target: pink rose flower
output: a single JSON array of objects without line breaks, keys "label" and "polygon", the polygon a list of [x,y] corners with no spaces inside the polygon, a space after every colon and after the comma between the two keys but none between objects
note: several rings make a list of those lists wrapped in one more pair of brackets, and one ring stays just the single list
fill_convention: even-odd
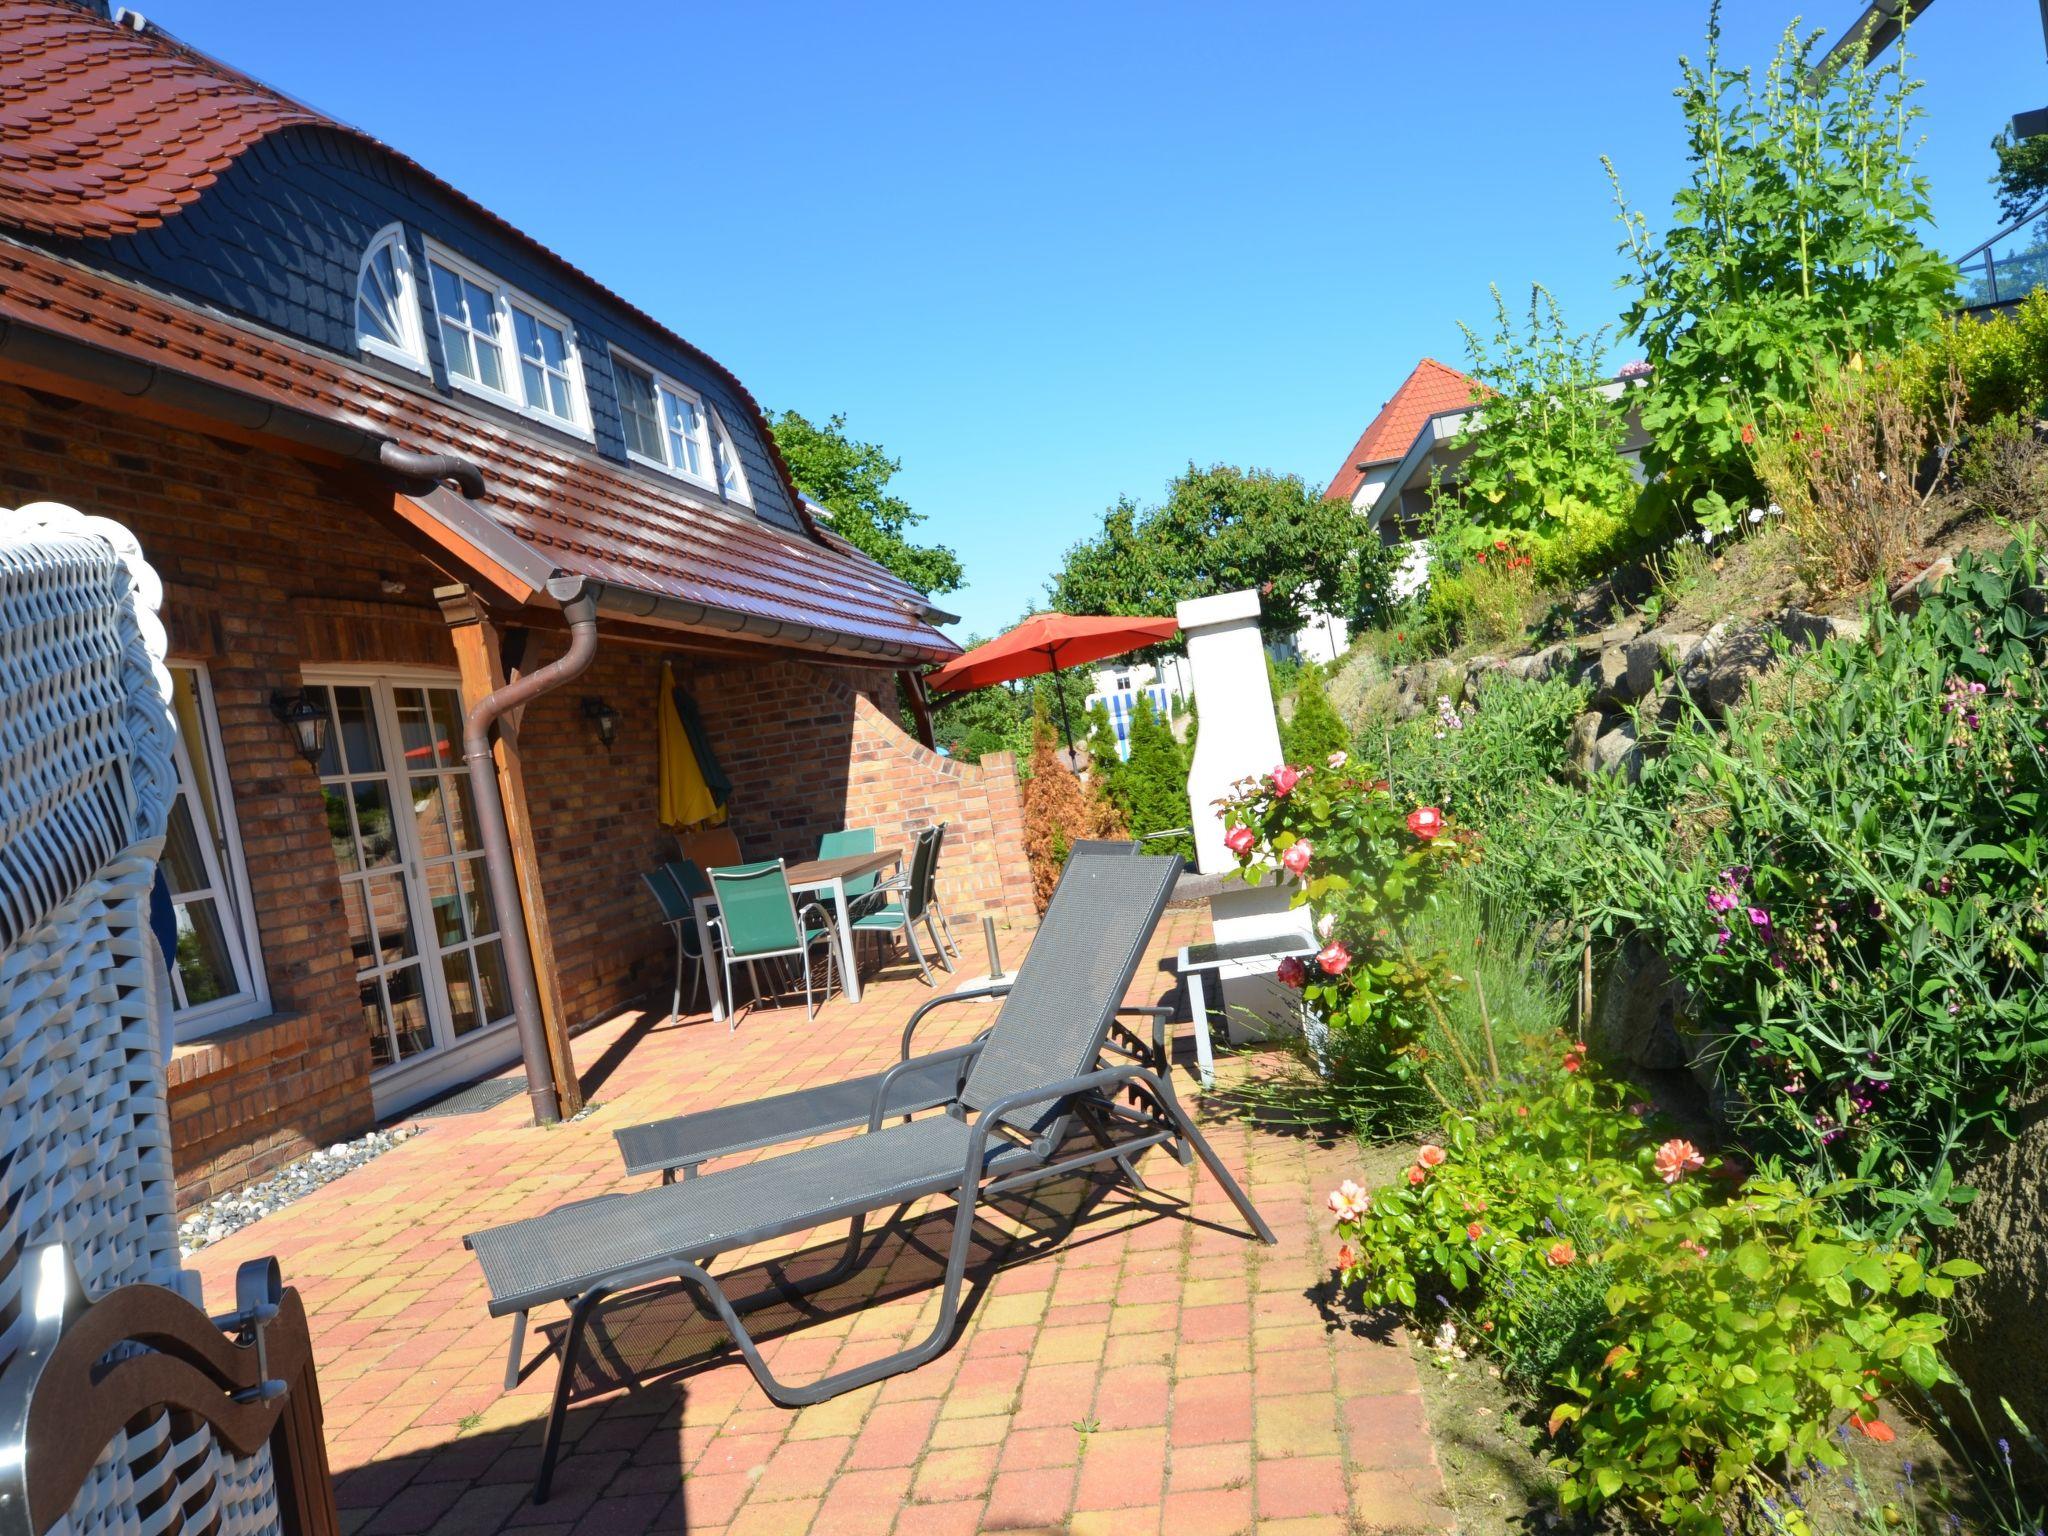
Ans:
[{"label": "pink rose flower", "polygon": [[1249,826],[1240,825],[1230,829],[1225,835],[1224,840],[1226,847],[1242,862],[1247,858],[1256,841],[1256,836]]},{"label": "pink rose flower", "polygon": [[1328,1206],[1339,1221],[1357,1220],[1370,1212],[1372,1204],[1370,1194],[1354,1180],[1347,1179],[1328,1196]]},{"label": "pink rose flower", "polygon": [[1342,769],[1348,762],[1348,753],[1342,750],[1331,752],[1326,760],[1326,767],[1332,771]]},{"label": "pink rose flower", "polygon": [[1408,1182],[1413,1186],[1419,1186],[1425,1182],[1428,1176],[1428,1170],[1418,1165],[1410,1168],[1407,1173]]},{"label": "pink rose flower", "polygon": [[1684,1139],[1674,1138],[1661,1145],[1656,1152],[1654,1162],[1657,1173],[1667,1185],[1674,1185],[1687,1175],[1704,1167],[1704,1158],[1693,1144]]},{"label": "pink rose flower", "polygon": [[1349,1244],[1340,1246],[1337,1257],[1338,1267],[1345,1270],[1352,1268],[1356,1262],[1356,1256]]},{"label": "pink rose flower", "polygon": [[1300,956],[1288,956],[1279,963],[1276,974],[1278,981],[1282,984],[1290,987],[1299,988],[1305,985],[1308,979],[1308,970]]},{"label": "pink rose flower", "polygon": [[1418,1150],[1418,1161],[1425,1167],[1432,1168],[1443,1165],[1448,1156],[1439,1145],[1433,1144],[1423,1144]]},{"label": "pink rose flower", "polygon": [[1316,954],[1317,964],[1328,975],[1340,975],[1348,968],[1352,958],[1346,946],[1340,941],[1332,941]]},{"label": "pink rose flower", "polygon": [[1301,777],[1300,770],[1282,763],[1274,769],[1271,774],[1275,796],[1284,797],[1291,793]]},{"label": "pink rose flower", "polygon": [[1313,843],[1303,839],[1291,844],[1281,856],[1281,862],[1284,868],[1297,877],[1305,875],[1314,851]]},{"label": "pink rose flower", "polygon": [[1468,1225],[1467,1230],[1468,1238],[1475,1242],[1479,1241],[1483,1237],[1485,1229],[1482,1223],[1475,1221]]},{"label": "pink rose flower", "polygon": [[1425,840],[1431,840],[1441,834],[1444,826],[1444,819],[1440,810],[1432,806],[1425,806],[1412,811],[1406,819],[1406,823],[1411,833]]},{"label": "pink rose flower", "polygon": [[1552,1267],[1566,1267],[1575,1262],[1577,1256],[1571,1241],[1563,1240],[1552,1245],[1545,1251],[1545,1258]]}]

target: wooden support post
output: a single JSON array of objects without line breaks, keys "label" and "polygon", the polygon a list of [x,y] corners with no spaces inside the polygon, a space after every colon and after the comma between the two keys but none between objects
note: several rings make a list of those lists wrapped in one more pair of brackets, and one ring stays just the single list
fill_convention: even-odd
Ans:
[{"label": "wooden support post", "polygon": [[915,671],[906,669],[897,674],[904,695],[916,726],[917,739],[928,749],[936,750],[933,723],[921,676]]},{"label": "wooden support post", "polygon": [[[581,1110],[583,1100],[568,1033],[518,746],[519,721],[509,716],[500,721],[493,750],[521,892],[528,943],[532,954],[551,1067],[562,1116],[566,1119]],[[436,590],[455,648],[465,713],[508,681],[503,634],[473,590],[461,585]]]}]

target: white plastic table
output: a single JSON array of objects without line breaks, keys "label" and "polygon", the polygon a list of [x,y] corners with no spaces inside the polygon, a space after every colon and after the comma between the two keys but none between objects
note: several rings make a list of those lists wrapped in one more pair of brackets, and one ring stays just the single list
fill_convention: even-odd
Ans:
[{"label": "white plastic table", "polygon": [[[784,873],[792,893],[830,893],[835,899],[840,970],[846,997],[857,1003],[863,992],[853,957],[851,919],[845,882],[901,866],[902,849],[884,849],[870,853],[845,855],[788,865]],[[729,1011],[723,991],[722,967],[718,965],[710,942],[704,943],[706,973],[713,1020],[725,1020]],[[694,899],[693,907],[700,934],[709,939],[713,932],[709,922],[717,908],[716,896],[710,893]]]}]

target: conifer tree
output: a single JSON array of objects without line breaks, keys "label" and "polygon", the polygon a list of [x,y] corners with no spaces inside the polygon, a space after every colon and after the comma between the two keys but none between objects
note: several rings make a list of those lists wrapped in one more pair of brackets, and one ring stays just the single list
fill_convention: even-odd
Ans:
[{"label": "conifer tree", "polygon": [[[1187,763],[1169,725],[1161,717],[1148,693],[1140,696],[1129,726],[1130,755],[1119,778],[1119,805],[1133,835],[1143,835],[1191,825],[1191,812],[1187,789]],[[1189,838],[1149,843],[1147,852],[1179,851],[1185,856],[1193,852]]]},{"label": "conifer tree", "polygon": [[1293,717],[1282,730],[1283,747],[1289,762],[1320,767],[1333,752],[1350,749],[1350,735],[1325,692],[1319,667],[1303,668],[1297,685]]}]

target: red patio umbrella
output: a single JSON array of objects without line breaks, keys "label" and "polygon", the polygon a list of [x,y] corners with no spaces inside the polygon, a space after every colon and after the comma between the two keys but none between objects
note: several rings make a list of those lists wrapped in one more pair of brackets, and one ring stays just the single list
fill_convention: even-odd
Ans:
[{"label": "red patio umbrella", "polygon": [[[1030,617],[1001,636],[967,652],[927,676],[926,685],[939,692],[956,692],[1051,673],[1128,653],[1172,638],[1178,631],[1177,619],[1170,617],[1079,616],[1047,612]],[[1072,735],[1063,697],[1056,690],[1069,752],[1073,751]]]}]

